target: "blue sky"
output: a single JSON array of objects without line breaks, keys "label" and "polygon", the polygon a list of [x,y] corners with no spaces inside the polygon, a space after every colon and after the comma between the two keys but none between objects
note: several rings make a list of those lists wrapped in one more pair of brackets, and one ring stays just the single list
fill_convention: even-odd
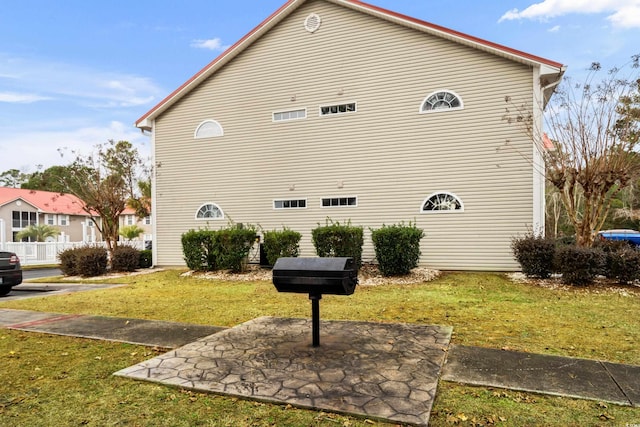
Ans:
[{"label": "blue sky", "polygon": [[[142,135],[133,123],[152,107],[280,7],[286,0],[251,0],[237,1],[205,0],[113,0],[102,2],[82,0],[6,0],[0,10],[0,173],[9,169],[36,172],[38,164],[45,167],[68,163],[71,149],[88,154],[92,146],[110,139],[132,141],[144,156],[149,155],[149,137]],[[625,64],[631,55],[640,53],[640,0],[519,0],[515,1],[469,0],[367,0],[368,3],[566,64],[567,74],[579,77],[594,60],[608,67]],[[60,157],[59,148],[68,153]]]}]

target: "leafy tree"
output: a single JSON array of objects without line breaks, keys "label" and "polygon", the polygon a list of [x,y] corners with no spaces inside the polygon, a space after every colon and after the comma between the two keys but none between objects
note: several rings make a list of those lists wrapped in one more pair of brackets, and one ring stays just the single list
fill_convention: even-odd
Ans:
[{"label": "leafy tree", "polygon": [[[77,196],[84,202],[83,210],[90,215],[96,227],[105,240],[110,259],[113,259],[113,252],[117,247],[119,232],[119,217],[125,209],[129,200],[138,198],[136,192],[138,176],[144,166],[137,150],[127,141],[117,141],[110,140],[106,145],[96,144],[94,153],[87,156],[75,153],[76,157],[68,167],[70,172],[63,178],[63,184],[70,194]],[[96,212],[102,221],[96,221],[93,216]]]},{"label": "leafy tree", "polygon": [[130,225],[128,226],[124,226],[120,229],[119,234],[121,236],[128,240],[132,240],[139,237],[143,232],[144,234],[144,229],[140,227],[137,225]]},{"label": "leafy tree", "polygon": [[52,166],[43,171],[38,171],[32,174],[28,175],[26,181],[22,183],[21,188],[28,189],[54,192],[61,193],[68,193],[68,191],[64,184],[67,175],[71,173],[70,166]]},{"label": "leafy tree", "polygon": [[127,205],[131,208],[134,209],[138,218],[142,219],[150,215],[151,211],[151,178],[146,178],[148,179],[138,181],[137,183],[139,192],[139,197],[135,198],[131,198],[127,201]]},{"label": "leafy tree", "polygon": [[0,186],[5,187],[20,188],[21,184],[26,181],[27,177],[24,173],[17,169],[11,169],[3,172],[0,176]]},{"label": "leafy tree", "polygon": [[635,78],[622,78],[622,69],[611,69],[607,76],[596,82],[601,66],[594,62],[584,82],[576,84],[568,77],[561,83],[547,106],[545,117],[546,126],[553,149],[549,149],[545,143],[545,135],[540,132],[530,108],[526,105],[514,105],[509,97],[505,98],[508,104],[506,118],[510,122],[519,124],[534,141],[545,161],[547,179],[558,191],[567,216],[575,231],[577,244],[581,246],[591,246],[597,233],[605,222],[613,202],[621,191],[636,181],[640,176],[640,158],[636,152],[639,141],[640,93],[640,77],[638,73],[640,54],[633,57],[628,67]]},{"label": "leafy tree", "polygon": [[45,242],[47,238],[53,237],[57,237],[61,232],[55,227],[45,224],[39,224],[37,225],[31,225],[16,234],[16,238],[20,241],[26,238],[30,239],[32,241],[41,242]]}]

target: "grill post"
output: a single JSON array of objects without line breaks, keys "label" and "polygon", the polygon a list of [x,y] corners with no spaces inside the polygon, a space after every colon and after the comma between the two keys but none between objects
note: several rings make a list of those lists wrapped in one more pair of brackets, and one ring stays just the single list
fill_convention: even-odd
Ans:
[{"label": "grill post", "polygon": [[321,294],[309,294],[309,298],[312,304],[312,347],[320,347],[320,327],[319,302],[322,297]]}]

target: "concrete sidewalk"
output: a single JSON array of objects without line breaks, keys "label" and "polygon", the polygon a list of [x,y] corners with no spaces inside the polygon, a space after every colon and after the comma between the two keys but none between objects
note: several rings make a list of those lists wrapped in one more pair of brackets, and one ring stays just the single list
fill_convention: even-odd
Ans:
[{"label": "concrete sidewalk", "polygon": [[101,339],[170,349],[182,346],[203,337],[219,332],[226,328],[210,326],[151,320],[82,315],[71,315],[7,309],[0,309],[0,326],[12,329],[94,339]]},{"label": "concrete sidewalk", "polygon": [[232,328],[225,328],[160,321],[34,312],[0,308],[0,326],[18,330],[111,340],[174,349],[153,359],[120,371],[117,375],[199,390],[252,398],[271,402],[359,415],[426,426],[439,379],[461,383],[588,399],[640,407],[640,367],[590,360],[454,345],[450,345],[451,328],[438,326],[339,321],[321,321],[321,347],[311,347],[311,323],[309,319],[258,318]]}]

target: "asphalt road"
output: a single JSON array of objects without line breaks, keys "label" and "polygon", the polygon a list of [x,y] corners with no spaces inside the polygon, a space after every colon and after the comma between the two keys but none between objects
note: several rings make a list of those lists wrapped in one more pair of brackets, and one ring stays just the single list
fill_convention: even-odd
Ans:
[{"label": "asphalt road", "polygon": [[39,278],[62,275],[60,270],[56,268],[45,268],[41,269],[35,269],[23,270],[23,280]]}]

